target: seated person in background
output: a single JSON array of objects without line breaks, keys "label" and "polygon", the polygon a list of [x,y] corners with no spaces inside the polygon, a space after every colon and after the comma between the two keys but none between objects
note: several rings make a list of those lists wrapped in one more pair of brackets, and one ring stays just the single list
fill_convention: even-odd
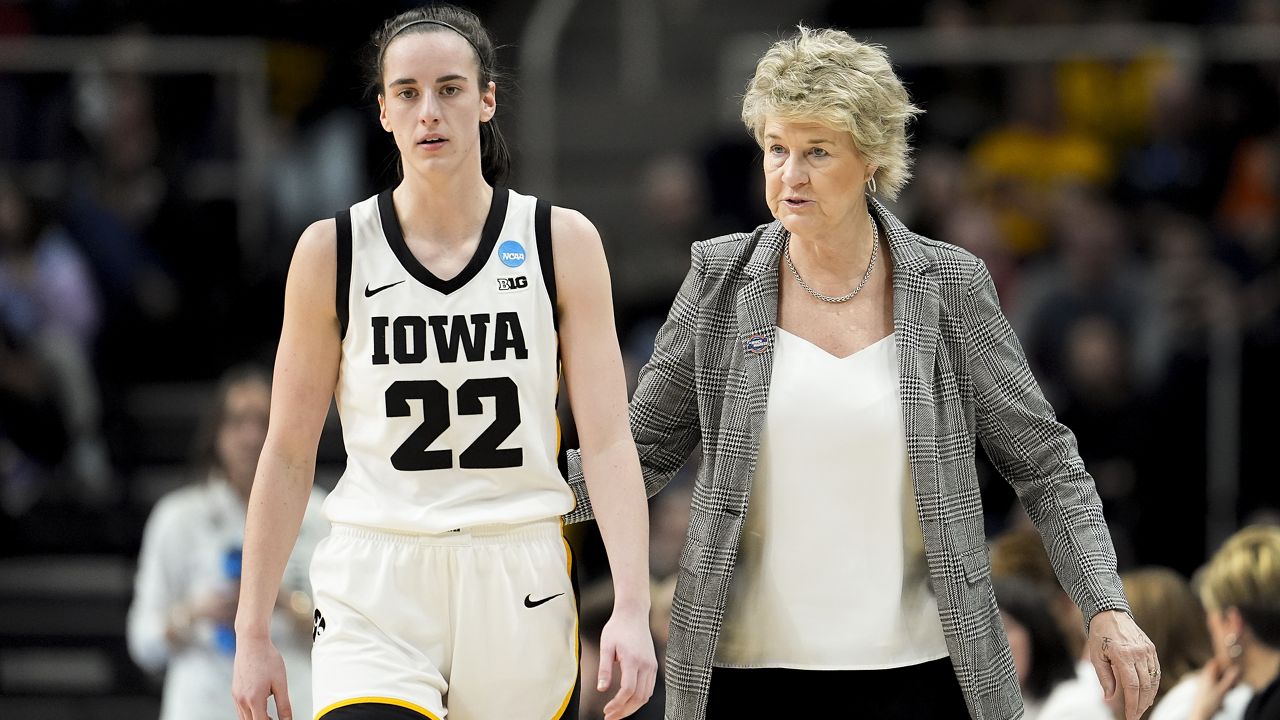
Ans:
[{"label": "seated person in background", "polygon": [[[1209,661],[1213,653],[1202,605],[1185,579],[1173,570],[1161,567],[1148,567],[1121,574],[1125,592],[1135,618],[1147,632],[1157,648],[1165,677],[1149,720],[1184,720],[1191,717],[1201,676],[1197,671]],[[1220,712],[1211,716],[1216,720],[1232,720],[1240,718],[1252,694],[1246,687],[1239,685],[1228,693]]]},{"label": "seated person in background", "polygon": [[1188,717],[1200,720],[1214,717],[1225,706],[1229,691],[1238,684],[1246,686],[1254,693],[1242,716],[1246,720],[1269,720],[1280,717],[1280,527],[1251,526],[1236,532],[1213,556],[1204,570],[1198,591],[1205,608],[1214,655],[1205,668],[1194,708]]},{"label": "seated person in background", "polygon": [[1041,588],[1029,582],[1013,577],[995,578],[993,584],[1001,616],[1009,641],[1025,706],[1025,720],[1113,720],[1112,712],[1104,702],[1098,686],[1090,679],[1077,676],[1075,664],[1066,640],[1049,609],[1050,599]]},{"label": "seated person in background", "polygon": [[[239,588],[239,564],[248,498],[266,434],[270,401],[270,377],[261,369],[247,366],[230,370],[223,378],[197,440],[196,466],[198,481],[162,497],[148,519],[139,560],[134,599],[128,615],[128,646],[134,661],[150,672],[166,671],[160,720],[237,720],[231,692],[235,637],[233,627]],[[312,633],[324,630],[313,622],[308,573],[312,550],[329,529],[319,510],[324,496],[316,489],[308,502],[299,540],[287,566],[277,604],[276,641],[289,667],[290,693],[297,718],[310,717],[310,650]]]}]

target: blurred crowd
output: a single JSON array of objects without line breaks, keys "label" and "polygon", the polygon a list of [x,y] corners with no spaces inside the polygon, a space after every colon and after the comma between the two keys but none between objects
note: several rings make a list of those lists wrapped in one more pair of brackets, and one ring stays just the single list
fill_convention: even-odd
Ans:
[{"label": "blurred crowd", "polygon": [[[1205,35],[1220,28],[1270,32],[1280,47],[1280,1],[1117,2],[934,0],[920,3],[828,4],[803,19],[873,38],[881,28],[931,28],[941,37],[975,29],[1096,25],[1135,44],[1127,58],[1064,57],[1052,62],[908,63],[898,69],[925,113],[912,132],[916,175],[893,210],[920,233],[967,248],[985,261],[1034,368],[1097,482],[1136,613],[1166,659],[1166,684],[1205,665],[1219,648],[1195,627],[1203,614],[1187,583],[1231,530],[1280,518],[1280,487],[1271,457],[1272,410],[1280,405],[1280,127],[1280,59],[1189,57],[1141,41],[1144,23],[1163,23]],[[0,70],[0,556],[81,550],[136,552],[148,507],[139,507],[132,478],[148,462],[130,397],[150,383],[210,382],[241,360],[270,363],[279,324],[284,272],[295,237],[308,224],[393,182],[389,143],[380,134],[353,60],[369,29],[407,3],[386,0],[341,7],[287,1],[196,6],[159,3],[0,2],[0,39],[111,34],[124,44],[152,35],[265,37],[271,164],[263,180],[264,238],[239,237],[237,114],[234,87],[220,77],[133,72],[90,62],[60,72]],[[596,218],[606,233],[629,372],[637,372],[687,266],[689,242],[767,222],[758,181],[759,150],[743,130],[725,129],[677,147],[659,143],[627,189],[632,215]],[[662,610],[687,520],[688,477],[654,500],[655,634],[664,637]],[[1046,628],[1044,597],[1065,599],[1051,578],[1025,568],[998,591],[1009,627]],[[1041,650],[1023,688],[1037,702],[1049,702],[1054,686],[1075,677],[1081,637],[1065,631],[1057,649]],[[593,594],[603,555],[588,533],[582,534],[584,662],[608,601]],[[1010,490],[986,467],[984,495],[990,537],[1016,538],[1024,525]],[[502,39],[516,38],[529,13],[523,2],[471,2]],[[41,530],[69,515],[103,520],[69,535]],[[1207,515],[1215,497],[1225,498],[1228,524],[1216,538]],[[686,12],[700,0],[664,0],[663,9]],[[707,115],[737,99],[707,97]]]}]

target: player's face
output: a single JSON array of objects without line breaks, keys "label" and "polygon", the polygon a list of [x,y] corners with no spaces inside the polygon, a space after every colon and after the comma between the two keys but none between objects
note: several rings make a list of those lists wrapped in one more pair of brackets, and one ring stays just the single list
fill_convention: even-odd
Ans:
[{"label": "player's face", "polygon": [[763,161],[766,200],[771,212],[793,235],[810,236],[839,230],[867,211],[862,186],[874,170],[856,148],[849,133],[818,123],[768,118],[764,128]]},{"label": "player's face", "polygon": [[468,160],[479,167],[479,123],[490,121],[496,109],[496,89],[493,82],[480,86],[478,61],[475,52],[467,41],[455,32],[446,29],[400,36],[389,45],[383,59],[383,89],[379,97],[380,119],[384,129],[393,134],[407,173],[412,167],[422,171],[452,171]]},{"label": "player's face", "polygon": [[225,395],[222,417],[216,440],[216,451],[221,465],[233,486],[246,496],[252,484],[259,456],[265,443],[270,409],[270,394],[266,384],[256,380],[248,380],[233,385]]}]

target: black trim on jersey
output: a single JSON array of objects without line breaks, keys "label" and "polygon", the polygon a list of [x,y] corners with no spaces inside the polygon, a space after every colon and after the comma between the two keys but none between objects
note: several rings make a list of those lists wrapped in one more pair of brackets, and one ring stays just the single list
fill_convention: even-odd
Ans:
[{"label": "black trim on jersey", "polygon": [[349,319],[350,286],[352,265],[352,227],[349,209],[338,212],[335,217],[337,228],[336,307],[337,317],[340,324],[340,338],[345,338]]},{"label": "black trim on jersey", "polygon": [[553,316],[553,326],[558,332],[558,311],[551,228],[551,204],[539,198],[536,205],[535,216],[535,230],[536,242],[543,281],[550,300]]},{"label": "black trim on jersey", "polygon": [[405,269],[416,279],[424,285],[445,294],[449,294],[461,288],[478,273],[489,259],[505,222],[508,199],[508,189],[500,187],[494,187],[491,205],[481,233],[480,241],[471,260],[456,276],[448,280],[441,280],[420,263],[406,244],[395,208],[391,188],[378,195],[378,205],[384,234],[391,249]]}]

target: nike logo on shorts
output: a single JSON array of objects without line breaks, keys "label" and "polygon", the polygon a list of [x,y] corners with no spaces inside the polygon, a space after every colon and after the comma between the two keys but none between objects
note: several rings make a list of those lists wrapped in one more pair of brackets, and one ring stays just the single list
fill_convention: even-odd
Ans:
[{"label": "nike logo on shorts", "polygon": [[537,600],[533,600],[530,595],[526,595],[524,602],[525,607],[530,608],[534,608],[539,606],[564,594],[565,593],[558,593],[558,594]]}]

